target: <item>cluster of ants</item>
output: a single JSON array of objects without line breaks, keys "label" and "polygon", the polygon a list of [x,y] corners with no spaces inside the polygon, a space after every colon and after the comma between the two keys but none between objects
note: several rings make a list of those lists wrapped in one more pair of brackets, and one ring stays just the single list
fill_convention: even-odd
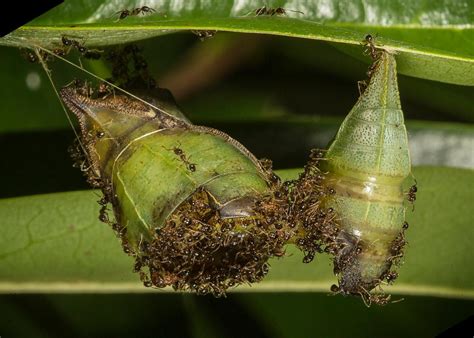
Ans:
[{"label": "cluster of ants", "polygon": [[135,271],[139,273],[142,281],[147,288],[151,286],[160,288],[170,285],[176,290],[192,290],[202,295],[210,293],[217,297],[224,296],[227,289],[239,284],[254,283],[263,279],[269,270],[268,259],[273,256],[279,257],[284,254],[283,241],[279,236],[275,226],[250,218],[244,218],[222,219],[211,195],[204,189],[198,189],[190,198],[181,204],[167,220],[165,226],[156,228],[156,234],[150,242],[145,242],[140,247],[140,256],[136,255]]},{"label": "cluster of ants", "polygon": [[111,68],[112,76],[109,81],[123,87],[136,87],[155,88],[157,84],[149,71],[147,63],[142,53],[142,49],[134,44],[129,44],[131,45],[112,47],[105,55],[105,59],[111,63],[112,69]]}]

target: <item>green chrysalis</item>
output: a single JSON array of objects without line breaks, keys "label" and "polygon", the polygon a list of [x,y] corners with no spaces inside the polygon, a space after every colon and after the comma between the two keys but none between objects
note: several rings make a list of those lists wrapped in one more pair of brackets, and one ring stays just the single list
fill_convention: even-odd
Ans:
[{"label": "green chrysalis", "polygon": [[339,286],[333,286],[331,290],[345,294],[361,295],[365,302],[387,303],[389,296],[371,294],[370,291],[381,284],[384,280],[390,282],[396,278],[397,273],[389,269],[402,257],[405,240],[404,232],[407,227],[405,220],[405,196],[402,185],[411,173],[411,166],[406,129],[400,102],[397,82],[396,63],[394,56],[388,52],[380,51],[371,70],[371,75],[368,85],[351,111],[342,124],[334,140],[325,154],[321,169],[327,172],[324,184],[334,190],[334,195],[326,200],[326,205],[334,209],[339,218],[340,231],[336,239],[336,249],[334,253],[334,271],[339,277]]},{"label": "green chrysalis", "polygon": [[[257,282],[268,273],[268,258],[284,256],[284,246],[301,234],[288,216],[288,198],[278,178],[271,170],[271,162],[258,160],[239,143],[227,135],[214,129],[193,125],[184,118],[169,93],[162,89],[155,89],[153,96],[159,100],[143,96],[153,107],[127,95],[108,94],[104,97],[91,97],[91,89],[80,86],[70,86],[62,89],[60,94],[62,99],[79,120],[85,157],[81,166],[86,173],[90,183],[103,191],[101,220],[111,224],[121,238],[124,250],[136,258],[135,268],[145,285],[159,287],[171,286],[178,290],[188,289],[204,294],[222,295],[228,287],[239,284]],[[109,201],[113,207],[115,221],[110,221],[106,211]]]}]

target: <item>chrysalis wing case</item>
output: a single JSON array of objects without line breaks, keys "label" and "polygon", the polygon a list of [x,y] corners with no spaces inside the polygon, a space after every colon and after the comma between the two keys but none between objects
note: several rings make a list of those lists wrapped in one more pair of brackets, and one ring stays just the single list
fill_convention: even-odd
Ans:
[{"label": "chrysalis wing case", "polygon": [[342,124],[335,138],[325,155],[323,170],[328,172],[325,183],[334,189],[335,193],[326,203],[337,211],[341,229],[337,238],[338,248],[335,253],[334,266],[335,273],[339,275],[339,286],[334,286],[332,290],[348,294],[359,294],[368,302],[374,301],[381,303],[387,302],[389,298],[368,293],[385,280],[391,282],[397,275],[391,268],[401,257],[404,244],[405,216],[404,195],[402,185],[411,172],[411,167],[406,130],[399,97],[395,57],[388,52],[380,51],[367,88]]},{"label": "chrysalis wing case", "polygon": [[[83,168],[93,186],[101,188],[105,197],[99,202],[102,206],[101,220],[110,223],[120,236],[125,251],[136,258],[135,268],[146,286],[162,287],[170,285],[177,289],[189,289],[205,294],[221,295],[227,288],[237,284],[262,280],[268,271],[267,259],[284,254],[284,245],[296,232],[284,231],[283,225],[275,223],[265,210],[273,208],[261,202],[265,199],[270,200],[279,181],[278,177],[239,143],[220,131],[190,124],[182,115],[171,97],[165,98],[167,90],[156,89],[160,101],[151,101],[158,109],[126,95],[110,95],[92,98],[89,90],[74,85],[61,89],[61,97],[79,119],[85,156]],[[111,202],[116,220],[109,219],[106,207]]]}]

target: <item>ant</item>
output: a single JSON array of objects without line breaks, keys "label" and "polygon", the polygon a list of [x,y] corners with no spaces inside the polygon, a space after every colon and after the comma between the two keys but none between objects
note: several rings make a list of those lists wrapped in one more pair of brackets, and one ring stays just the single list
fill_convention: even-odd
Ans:
[{"label": "ant", "polygon": [[409,190],[407,194],[407,198],[410,203],[412,203],[413,206],[412,211],[414,211],[414,203],[416,200],[416,194],[418,190],[417,187],[417,183],[415,179],[415,184],[410,187]]},{"label": "ant", "polygon": [[394,282],[398,277],[398,273],[394,271],[389,271],[391,272],[388,272],[385,278],[386,280],[389,284]]},{"label": "ant", "polygon": [[187,167],[191,172],[195,172],[196,170],[196,164],[192,163],[190,163],[186,156],[184,152],[181,148],[175,146],[171,149],[175,154],[175,155],[179,156],[179,157],[183,163],[185,163]]},{"label": "ant", "polygon": [[406,230],[410,227],[409,226],[408,222],[405,221],[402,226],[403,229]]},{"label": "ant", "polygon": [[375,40],[377,36],[372,36],[371,34],[367,34],[362,42],[365,47],[364,54],[369,55],[373,61],[368,70],[366,74],[368,75],[369,80],[358,81],[358,86],[359,94],[362,95],[366,89],[373,74],[377,66],[381,53],[375,46]]},{"label": "ant", "polygon": [[139,14],[143,14],[144,16],[147,12],[148,13],[156,12],[156,10],[147,6],[142,6],[142,7],[131,9],[133,10],[127,10],[129,9],[122,10],[114,14],[119,14],[119,16],[118,20],[122,20],[128,17],[129,16],[138,16]]},{"label": "ant", "polygon": [[83,44],[78,42],[77,40],[71,39],[65,36],[62,36],[61,40],[64,47],[66,47],[69,49],[73,47],[77,49],[81,54],[85,53],[87,50],[87,49]]},{"label": "ant", "polygon": [[357,82],[359,94],[361,96],[365,91],[368,86],[368,81],[366,80],[362,80]]},{"label": "ant", "polygon": [[20,51],[24,57],[25,58],[31,63],[37,63],[39,60],[37,55],[34,51],[26,49],[24,49]]},{"label": "ant", "polygon": [[21,54],[25,59],[31,63],[37,63],[41,61],[48,62],[52,61],[53,60],[52,56],[48,53],[42,50],[35,51],[28,49],[22,48],[24,49],[20,49]]},{"label": "ant", "polygon": [[366,48],[364,52],[366,55],[370,55],[370,56],[374,61],[378,59],[380,56],[380,52],[375,46],[375,40],[377,36],[372,36],[371,34],[367,34],[364,39],[362,43]]},{"label": "ant", "polygon": [[102,98],[103,99],[110,95],[114,93],[114,92],[113,88],[106,83],[104,82],[103,82],[99,84],[97,91],[98,97]]},{"label": "ant", "polygon": [[91,50],[84,46],[84,44],[77,41],[78,40],[71,39],[65,36],[62,36],[61,40],[63,45],[67,49],[62,49],[58,48],[53,51],[56,55],[63,56],[64,56],[69,52],[72,47],[76,48],[85,58],[92,59],[98,59],[102,56],[98,50]]},{"label": "ant", "polygon": [[211,38],[218,32],[215,30],[192,30],[191,32],[197,36],[202,41],[203,41],[209,38]]},{"label": "ant", "polygon": [[246,15],[248,15],[253,12],[255,13],[255,16],[265,16],[263,15],[269,16],[273,16],[277,15],[279,16],[286,15],[288,10],[289,11],[299,13],[304,15],[304,13],[300,11],[287,9],[281,8],[283,7],[273,8],[264,6],[259,8],[258,8],[254,11],[253,11]]},{"label": "ant", "polygon": [[52,50],[55,55],[63,57],[66,56],[66,50],[61,48],[56,48]]},{"label": "ant", "polygon": [[103,197],[98,201],[98,203],[101,207],[99,213],[99,217],[98,217],[100,221],[107,224],[111,224],[111,223],[108,216],[108,212],[107,208],[108,202],[107,198]]}]

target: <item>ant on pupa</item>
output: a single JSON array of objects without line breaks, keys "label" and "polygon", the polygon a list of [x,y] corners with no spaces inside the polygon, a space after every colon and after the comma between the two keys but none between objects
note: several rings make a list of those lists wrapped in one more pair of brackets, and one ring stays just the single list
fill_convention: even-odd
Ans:
[{"label": "ant on pupa", "polygon": [[415,207],[414,203],[416,200],[416,193],[418,192],[417,183],[416,179],[415,178],[415,184],[414,184],[410,187],[408,192],[406,193],[407,195],[407,200],[413,205],[412,210],[413,212]]},{"label": "ant on pupa", "polygon": [[169,149],[165,148],[165,149],[173,151],[175,155],[177,155],[184,164],[185,164],[189,171],[194,172],[196,171],[196,164],[189,162],[184,152],[180,147],[174,146],[173,148]]},{"label": "ant on pupa", "polygon": [[367,87],[374,71],[375,71],[378,62],[381,55],[381,51],[375,46],[375,40],[378,36],[377,34],[374,36],[370,34],[367,34],[362,42],[362,45],[365,46],[364,54],[370,56],[373,62],[366,73],[369,79],[360,81],[357,82],[358,86],[359,94],[362,95]]}]

